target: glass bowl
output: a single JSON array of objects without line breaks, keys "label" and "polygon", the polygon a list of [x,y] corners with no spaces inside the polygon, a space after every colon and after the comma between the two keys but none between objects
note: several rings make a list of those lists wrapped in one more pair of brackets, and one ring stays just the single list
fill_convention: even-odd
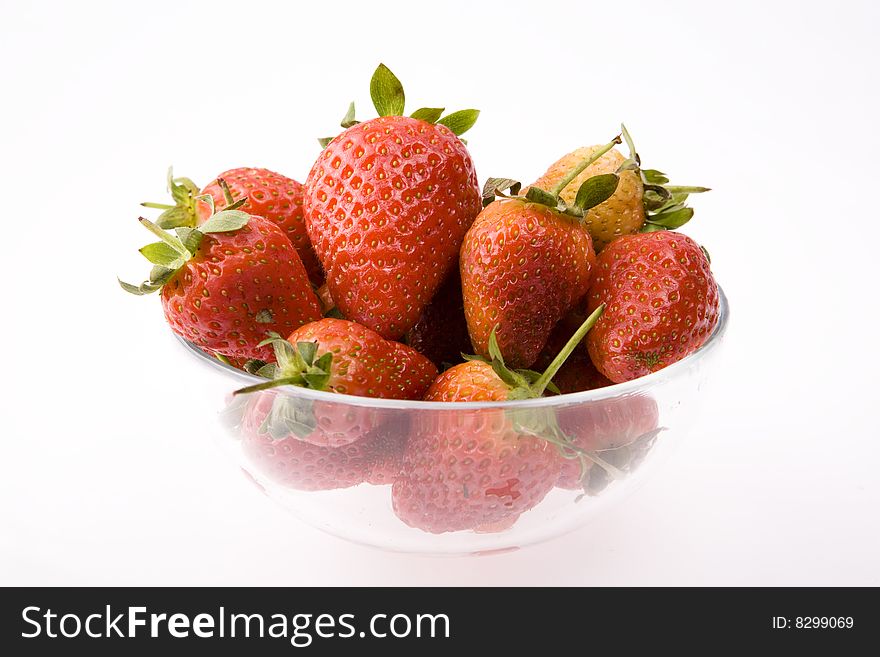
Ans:
[{"label": "glass bowl", "polygon": [[[721,289],[719,320],[712,334],[698,351],[662,370],[636,380],[599,389],[537,399],[496,403],[458,403],[385,400],[322,392],[289,386],[233,397],[231,391],[264,380],[223,363],[181,339],[191,354],[229,380],[229,394],[220,416],[230,438],[224,440],[241,467],[266,494],[306,523],[347,540],[395,551],[430,554],[482,554],[519,548],[571,532],[628,494],[682,441],[700,408],[699,398],[729,322],[729,308]],[[503,431],[517,455],[514,467],[498,469],[481,458],[481,434]],[[468,456],[437,471],[434,456],[439,441],[461,441]],[[345,427],[337,446],[334,433],[322,434],[327,444],[315,444],[299,439],[331,420],[334,428]],[[544,438],[560,432],[577,446],[572,451]],[[417,474],[399,475],[403,458],[418,464]]]}]

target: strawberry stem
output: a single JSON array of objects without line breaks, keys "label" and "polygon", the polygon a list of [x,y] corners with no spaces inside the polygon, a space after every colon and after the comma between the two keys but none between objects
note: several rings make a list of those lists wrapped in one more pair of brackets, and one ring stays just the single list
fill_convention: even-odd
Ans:
[{"label": "strawberry stem", "polygon": [[596,161],[615,146],[622,143],[621,137],[619,134],[610,142],[596,151],[586,158],[569,172],[554,188],[550,190],[550,193],[557,196],[581,173],[589,166]]},{"label": "strawberry stem", "polygon": [[541,397],[549,383],[577,346],[583,339],[599,318],[604,310],[606,304],[602,304],[587,318],[572,336],[539,378],[530,387],[535,397]]},{"label": "strawberry stem", "polygon": [[235,396],[242,394],[247,394],[286,385],[293,385],[300,386],[302,383],[302,379],[301,375],[296,377],[290,377],[275,379],[236,390],[232,393]]}]

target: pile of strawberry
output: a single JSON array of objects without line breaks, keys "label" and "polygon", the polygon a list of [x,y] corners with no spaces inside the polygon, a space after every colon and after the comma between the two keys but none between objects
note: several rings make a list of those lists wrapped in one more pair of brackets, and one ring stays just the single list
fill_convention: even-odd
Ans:
[{"label": "pile of strawberry", "polygon": [[[537,411],[518,416],[498,407],[478,416],[438,413],[421,426],[374,426],[368,407],[316,403],[305,413],[273,387],[289,385],[364,397],[452,402],[514,400],[581,391],[624,382],[664,368],[698,349],[713,331],[718,317],[718,292],[705,250],[677,230],[693,216],[687,197],[706,188],[671,186],[662,172],[644,168],[626,130],[605,145],[580,148],[559,159],[530,187],[506,178],[489,178],[481,190],[462,134],[472,127],[480,112],[422,108],[404,117],[404,89],[391,71],[381,64],[371,79],[370,94],[379,117],[359,122],[351,105],[338,135],[326,141],[304,184],[265,169],[241,168],[226,171],[204,188],[168,173],[173,204],[143,204],[163,211],[155,221],[139,219],[158,239],[140,251],[154,265],[146,282],[121,286],[136,295],[159,291],[167,321],[176,333],[218,359],[267,379],[240,392],[250,393],[241,425],[251,452],[283,483],[306,490],[337,488],[365,482],[393,483],[394,511],[408,524],[431,532],[504,528],[556,486],[587,488],[594,463],[613,474],[617,468],[599,457],[604,435],[655,436],[657,405],[546,417]],[[628,156],[616,150],[625,141]]]}]

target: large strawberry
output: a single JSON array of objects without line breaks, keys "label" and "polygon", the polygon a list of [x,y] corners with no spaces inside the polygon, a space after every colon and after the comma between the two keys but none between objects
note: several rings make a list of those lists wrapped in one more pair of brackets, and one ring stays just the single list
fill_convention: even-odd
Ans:
[{"label": "large strawberry", "polygon": [[[609,243],[622,235],[636,233],[643,229],[678,228],[693,216],[693,210],[686,206],[688,195],[708,191],[705,187],[669,186],[665,174],[656,170],[640,168],[640,158],[625,127],[620,127],[629,147],[630,157],[626,158],[616,149],[607,152],[576,176],[559,191],[559,196],[569,205],[574,204],[578,190],[587,179],[596,175],[617,173],[621,181],[613,195],[587,212],[583,220],[591,235],[597,254]],[[548,190],[559,184],[576,164],[601,149],[601,145],[577,149],[565,155],[552,165],[533,185]]]},{"label": "large strawberry", "polygon": [[600,372],[617,384],[661,369],[683,358],[700,347],[710,335],[718,319],[719,294],[706,254],[691,238],[675,232],[660,231],[621,237],[610,244],[598,257],[595,279],[589,291],[588,309],[605,304],[608,308],[586,340],[590,357]]},{"label": "large strawberry", "polygon": [[305,182],[304,201],[306,224],[311,241],[327,275],[330,294],[344,316],[369,327],[389,339],[398,339],[417,322],[422,312],[457,261],[462,238],[480,210],[480,195],[473,163],[463,142],[457,137],[475,122],[477,111],[465,110],[440,118],[442,109],[421,109],[409,117],[402,116],[405,98],[399,82],[387,68],[380,65],[371,82],[371,94],[380,117],[358,124],[350,113],[342,123],[347,129],[329,142],[318,158]]},{"label": "large strawberry", "polygon": [[[545,345],[556,323],[578,305],[587,293],[595,256],[590,235],[583,223],[584,213],[613,194],[618,184],[618,176],[612,173],[589,178],[581,187],[574,205],[568,206],[557,195],[568,184],[565,179],[550,191],[533,187],[523,196],[516,196],[520,184],[508,179],[489,179],[484,190],[484,208],[466,235],[461,251],[460,266],[465,313],[473,347],[479,355],[487,356],[489,335],[496,327],[499,344],[509,363],[515,367],[530,367]],[[592,154],[569,172],[568,181],[620,141],[617,139]],[[494,200],[495,196],[509,187],[515,196]]]},{"label": "large strawberry", "polygon": [[[443,409],[421,413],[404,452],[402,470],[391,490],[394,512],[409,525],[433,533],[483,528],[514,518],[538,503],[555,484],[562,464],[560,452],[553,443],[563,443],[544,408],[510,412],[496,407],[462,411]],[[585,322],[543,374],[506,368],[493,333],[491,340],[492,361],[472,360],[452,367],[437,378],[427,392],[425,400],[449,402],[500,402],[541,396],[555,373],[592,325],[601,311],[597,311]]]},{"label": "large strawberry", "polygon": [[[288,333],[305,323],[320,318],[320,307],[299,257],[284,232],[272,222],[237,209],[237,203],[232,208],[216,213],[198,228],[178,227],[173,235],[141,217],[140,222],[162,240],[141,248],[141,253],[154,264],[149,279],[138,286],[119,282],[126,291],[140,295],[160,290],[166,319],[175,332],[208,352],[235,358],[271,360],[271,348],[259,344],[269,331]],[[210,204],[210,196],[201,198]]]},{"label": "large strawberry", "polygon": [[240,167],[223,172],[201,190],[191,179],[183,177],[175,178],[170,168],[168,174],[168,188],[175,205],[145,202],[143,206],[164,210],[157,220],[159,227],[168,229],[183,226],[194,227],[206,220],[213,211],[200,197],[211,195],[216,209],[224,209],[231,203],[245,199],[241,207],[250,214],[263,217],[278,225],[288,237],[299,255],[313,283],[320,284],[323,278],[321,268],[307,235],[303,214],[303,198],[302,185],[295,180],[263,168]]},{"label": "large strawberry", "polygon": [[[237,394],[254,392],[283,385],[290,385],[357,396],[394,399],[420,399],[437,373],[435,366],[426,358],[414,350],[402,344],[386,340],[372,330],[350,321],[326,317],[295,330],[286,341],[276,334],[263,342],[274,346],[276,362],[259,369],[257,373],[271,380],[239,390]],[[344,400],[313,401],[297,396],[279,395],[272,409],[271,425],[282,432],[295,434],[303,441],[322,446],[337,447],[357,441],[379,427],[382,417],[372,405],[351,403]]]}]

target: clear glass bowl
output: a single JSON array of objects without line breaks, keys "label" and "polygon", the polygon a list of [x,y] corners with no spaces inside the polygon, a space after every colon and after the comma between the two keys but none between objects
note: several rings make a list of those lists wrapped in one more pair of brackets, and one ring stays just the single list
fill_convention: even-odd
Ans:
[{"label": "clear glass bowl", "polygon": [[[699,398],[728,324],[729,308],[722,290],[718,325],[700,350],[665,369],[639,379],[595,390],[531,400],[496,403],[449,403],[384,400],[321,392],[288,386],[228,399],[220,415],[232,441],[226,441],[244,471],[270,497],[309,524],[350,541],[396,551],[433,554],[467,554],[509,550],[543,541],[574,530],[633,490],[682,441],[700,408]],[[471,440],[475,459],[479,460],[479,432],[500,430],[512,431],[518,441],[542,442],[546,447],[528,452],[542,462],[526,469],[533,474],[521,483],[510,471],[492,481],[471,482],[471,489],[486,496],[472,508],[467,482],[446,480],[443,484],[459,514],[442,514],[442,522],[424,520],[425,528],[412,527],[397,517],[392,502],[392,484],[408,442],[430,448],[438,441]],[[222,363],[181,339],[191,353],[229,380],[229,391],[263,380]],[[361,436],[345,446],[333,446],[334,435],[327,435],[328,445],[309,444],[296,436],[330,419],[336,429],[343,424],[345,440]],[[583,451],[566,453],[534,435],[545,434],[549,426],[557,427]],[[400,486],[397,503],[405,508],[418,486]],[[420,476],[436,481],[440,475],[423,462]],[[480,509],[482,524],[475,526],[474,508]],[[437,489],[431,487],[422,502],[430,502]],[[479,476],[481,470],[472,468],[457,471]]]}]

